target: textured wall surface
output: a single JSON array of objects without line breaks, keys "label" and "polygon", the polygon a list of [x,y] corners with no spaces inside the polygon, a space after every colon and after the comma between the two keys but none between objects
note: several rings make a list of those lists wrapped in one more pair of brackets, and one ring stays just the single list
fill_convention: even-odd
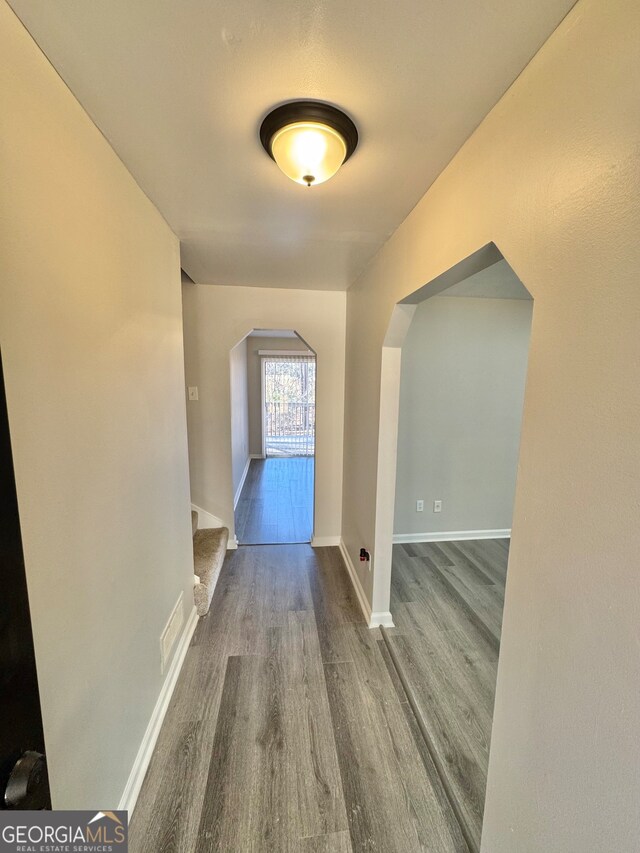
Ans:
[{"label": "textured wall surface", "polygon": [[2,224],[0,231],[0,333],[43,716],[54,808],[116,808],[162,686],[159,638],[181,591],[184,595],[184,618],[192,609],[193,560],[190,527],[178,241],[5,3],[0,1],[0,108],[3,124],[0,157]]},{"label": "textured wall surface", "polygon": [[199,401],[189,403],[187,408],[192,497],[194,503],[224,521],[233,533],[233,496],[230,447],[231,429],[229,358],[231,349],[254,329],[292,329],[317,353],[315,512],[314,537],[339,539],[342,511],[342,455],[344,408],[344,379],[346,294],[337,292],[215,286],[186,284],[183,288],[185,362],[187,384],[199,386]]},{"label": "textured wall surface", "polygon": [[[535,299],[510,563],[487,794],[483,849],[487,853],[579,853],[604,850],[634,851],[640,847],[640,690],[638,555],[640,551],[640,452],[637,445],[640,420],[640,289],[637,285],[640,267],[640,5],[634,0],[580,0],[348,293],[344,498],[344,539],[357,567],[357,548],[375,541],[382,346],[395,303],[493,240]],[[388,577],[373,553],[375,589],[365,572],[361,579],[375,610],[386,610]]]},{"label": "textured wall surface", "polygon": [[230,351],[230,406],[232,423],[231,434],[232,474],[232,483],[234,496],[237,492],[249,458],[249,418],[248,397],[247,348],[243,341]]},{"label": "textured wall surface", "polygon": [[[479,298],[448,298],[444,296],[426,300],[417,307],[402,350],[402,365],[394,533],[415,535],[453,531],[505,530],[511,529],[532,311],[531,300]],[[442,500],[442,512],[433,513],[433,500]],[[425,500],[424,512],[416,512],[416,499]]]}]

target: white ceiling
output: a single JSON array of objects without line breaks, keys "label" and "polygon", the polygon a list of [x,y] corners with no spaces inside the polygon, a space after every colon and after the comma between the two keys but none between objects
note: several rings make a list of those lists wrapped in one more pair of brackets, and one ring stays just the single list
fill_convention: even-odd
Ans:
[{"label": "white ceiling", "polygon": [[506,260],[504,259],[476,273],[443,291],[437,298],[448,297],[469,297],[532,300],[531,295],[521,282]]},{"label": "white ceiling", "polygon": [[[195,282],[346,290],[573,5],[572,0],[236,0],[8,0],[46,54],[182,241],[182,266]],[[300,187],[282,175],[260,146],[257,133],[262,116],[274,105],[293,98],[321,99],[336,103],[352,115],[362,135],[359,149],[333,180],[317,187]]]}]

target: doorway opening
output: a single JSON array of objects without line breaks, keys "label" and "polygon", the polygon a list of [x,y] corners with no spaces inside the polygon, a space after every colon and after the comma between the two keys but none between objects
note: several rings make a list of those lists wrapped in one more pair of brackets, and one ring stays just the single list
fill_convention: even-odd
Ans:
[{"label": "doorway opening", "polygon": [[236,537],[239,545],[308,543],[313,536],[315,463],[316,354],[294,330],[254,330],[231,351],[232,423],[232,453],[234,473],[234,504]]},{"label": "doorway opening", "polygon": [[25,568],[2,364],[0,359],[0,575],[2,586],[0,601],[0,809],[34,810],[51,809],[51,801],[45,755],[44,737]]},{"label": "doorway opening", "polygon": [[294,353],[285,355],[262,354],[261,358],[262,364],[262,413],[263,454],[265,458],[313,458],[315,451],[315,398],[316,360],[314,355],[299,355]]},{"label": "doorway opening", "polygon": [[404,327],[396,346],[398,358],[397,447],[395,458],[395,501],[390,563],[390,611],[395,627],[381,630],[471,852],[480,848],[502,620],[533,309],[533,299],[504,258],[496,250],[490,263],[465,276],[451,277],[445,286],[419,292],[401,307]]}]

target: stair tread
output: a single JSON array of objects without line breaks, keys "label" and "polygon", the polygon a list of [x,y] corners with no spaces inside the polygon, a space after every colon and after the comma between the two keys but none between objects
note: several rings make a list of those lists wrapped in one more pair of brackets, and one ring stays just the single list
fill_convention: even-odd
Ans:
[{"label": "stair tread", "polygon": [[194,592],[198,614],[205,615],[208,611],[214,589],[224,561],[229,534],[227,527],[197,530],[194,535],[194,569],[201,582],[196,585]]}]

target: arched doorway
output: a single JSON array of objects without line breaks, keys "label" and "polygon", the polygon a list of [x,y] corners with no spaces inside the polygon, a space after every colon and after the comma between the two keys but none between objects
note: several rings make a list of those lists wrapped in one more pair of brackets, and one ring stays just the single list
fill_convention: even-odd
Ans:
[{"label": "arched doorway", "polygon": [[488,247],[396,306],[383,349],[376,532],[377,561],[374,588],[380,610],[388,609],[390,618],[381,633],[411,703],[423,735],[471,850],[479,850],[482,826],[513,507],[533,304],[530,295],[496,247]]},{"label": "arched doorway", "polygon": [[232,349],[230,360],[231,379],[232,465],[236,538],[240,545],[284,544],[309,542],[313,539],[315,459],[316,355],[294,330],[254,330]]}]

